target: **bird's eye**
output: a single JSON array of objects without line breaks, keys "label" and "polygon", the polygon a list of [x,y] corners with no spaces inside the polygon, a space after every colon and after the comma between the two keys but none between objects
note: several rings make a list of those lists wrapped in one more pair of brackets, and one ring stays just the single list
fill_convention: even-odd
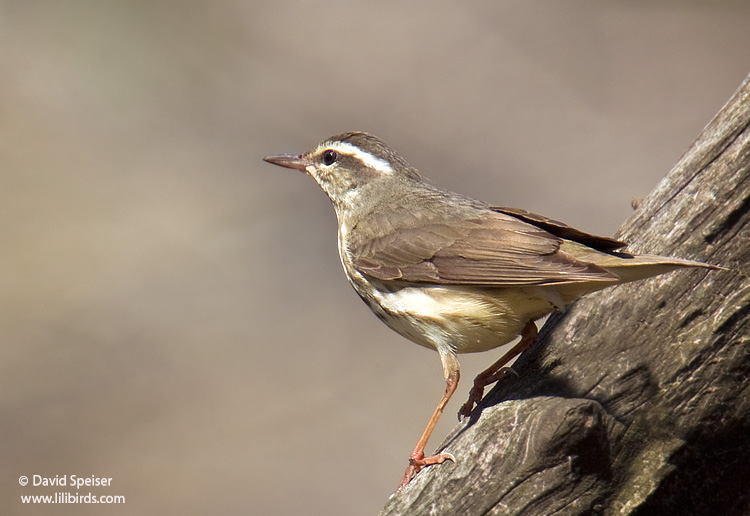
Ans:
[{"label": "bird's eye", "polygon": [[335,150],[329,149],[323,153],[323,161],[324,165],[329,166],[333,164],[336,160],[338,156],[337,152]]}]

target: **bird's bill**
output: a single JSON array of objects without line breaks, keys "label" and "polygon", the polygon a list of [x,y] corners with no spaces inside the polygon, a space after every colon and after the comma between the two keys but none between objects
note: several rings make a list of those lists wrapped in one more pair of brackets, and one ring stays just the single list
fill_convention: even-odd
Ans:
[{"label": "bird's bill", "polygon": [[284,155],[278,155],[268,156],[264,158],[264,161],[283,167],[298,170],[302,172],[306,172],[306,169],[311,163],[301,155],[294,155],[286,154]]}]

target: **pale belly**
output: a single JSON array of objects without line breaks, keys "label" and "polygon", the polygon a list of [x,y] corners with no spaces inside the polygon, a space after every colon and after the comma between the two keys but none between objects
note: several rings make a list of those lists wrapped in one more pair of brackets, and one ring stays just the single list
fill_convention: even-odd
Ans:
[{"label": "pale belly", "polygon": [[550,313],[555,307],[541,290],[522,287],[490,288],[452,287],[448,286],[430,286],[426,287],[406,287],[392,291],[375,290],[367,295],[360,294],[376,315],[395,331],[416,343],[436,350],[447,347],[456,353],[468,353],[484,351],[506,344],[518,336],[526,323]]}]

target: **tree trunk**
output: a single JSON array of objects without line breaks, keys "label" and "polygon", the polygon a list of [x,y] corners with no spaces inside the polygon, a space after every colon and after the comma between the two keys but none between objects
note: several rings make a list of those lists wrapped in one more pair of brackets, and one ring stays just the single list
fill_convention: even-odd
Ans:
[{"label": "tree trunk", "polygon": [[731,516],[750,515],[750,360],[750,224],[750,75],[733,97],[696,140],[675,167],[622,227],[617,237],[630,243],[630,251],[692,259],[728,267],[728,271],[696,269],[676,272],[587,295],[563,313],[552,316],[540,333],[538,343],[515,363],[519,376],[507,375],[485,398],[477,411],[455,429],[440,449],[454,454],[457,462],[427,468],[408,486],[390,499],[382,515],[654,515]]}]

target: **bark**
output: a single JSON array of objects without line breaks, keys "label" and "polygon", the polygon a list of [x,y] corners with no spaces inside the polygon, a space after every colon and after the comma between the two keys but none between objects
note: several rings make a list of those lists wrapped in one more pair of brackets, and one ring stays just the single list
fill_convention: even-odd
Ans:
[{"label": "bark", "polygon": [[659,186],[646,198],[616,236],[630,243],[630,251],[692,259],[728,267],[728,272],[699,269],[680,271],[587,295],[562,314],[553,315],[541,331],[538,343],[515,363],[519,378],[507,374],[486,397],[470,419],[460,423],[440,448],[455,455],[456,461],[425,469],[409,486],[391,497],[381,515],[656,515],[733,516],[750,514],[750,287],[750,75]]}]

